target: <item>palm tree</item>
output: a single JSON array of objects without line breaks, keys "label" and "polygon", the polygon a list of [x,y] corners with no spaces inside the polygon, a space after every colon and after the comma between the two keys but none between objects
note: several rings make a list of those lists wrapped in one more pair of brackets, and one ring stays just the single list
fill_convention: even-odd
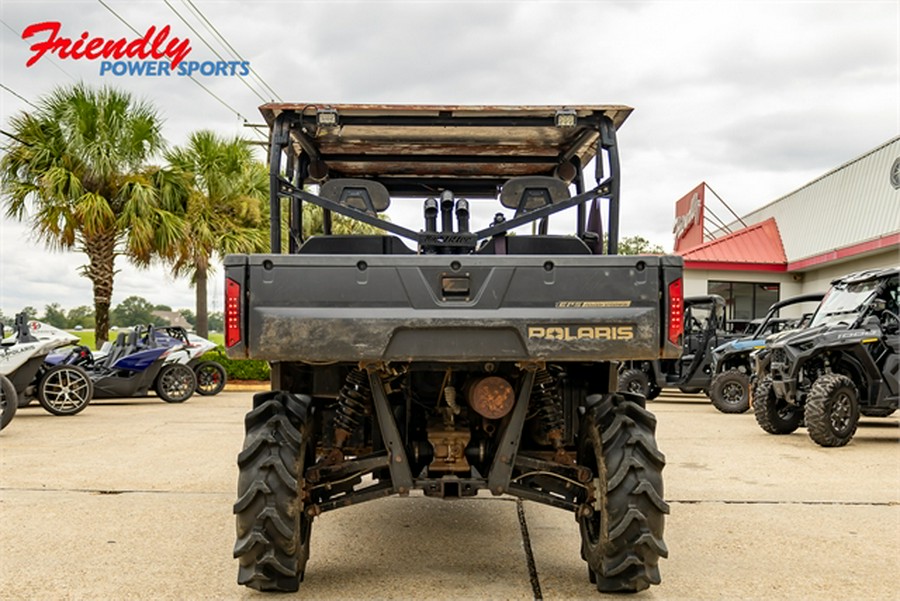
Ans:
[{"label": "palm tree", "polygon": [[188,179],[190,191],[185,210],[184,227],[180,235],[178,250],[172,259],[175,275],[190,275],[196,287],[196,331],[201,336],[208,336],[207,282],[212,257],[233,253],[263,252],[267,249],[268,233],[265,228],[264,219],[269,180],[266,167],[254,159],[249,145],[238,137],[228,139],[204,130],[191,133],[187,145],[173,149],[164,155],[170,166]]},{"label": "palm tree", "polygon": [[178,180],[165,170],[147,167],[148,160],[162,147],[161,121],[152,105],[134,99],[126,92],[107,87],[97,89],[81,84],[58,88],[37,102],[35,111],[21,113],[11,119],[11,135],[0,163],[3,199],[8,217],[25,220],[31,208],[30,222],[38,239],[53,249],[74,249],[88,255],[88,264],[82,267],[82,274],[92,281],[97,343],[107,339],[116,257],[123,253],[139,265],[147,265],[155,253],[164,252],[179,235],[181,227],[178,202],[183,196]]}]

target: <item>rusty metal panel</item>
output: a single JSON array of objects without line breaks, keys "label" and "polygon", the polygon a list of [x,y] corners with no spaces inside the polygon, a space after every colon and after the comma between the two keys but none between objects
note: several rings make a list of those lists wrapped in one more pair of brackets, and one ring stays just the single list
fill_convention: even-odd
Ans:
[{"label": "rusty metal panel", "polygon": [[[583,166],[595,156],[598,136],[596,121],[602,117],[608,117],[616,129],[621,125],[633,109],[620,105],[551,106],[467,106],[335,104],[294,103],[263,105],[260,109],[270,127],[280,114],[290,117],[293,148],[296,153],[315,154],[327,163],[329,169],[346,177],[362,177],[389,174],[395,177],[506,178],[546,173],[561,163],[576,158]],[[321,107],[337,111],[339,121],[337,127],[320,127],[315,125],[315,114]],[[557,127],[552,123],[559,110],[573,112],[578,120],[574,127]]]}]

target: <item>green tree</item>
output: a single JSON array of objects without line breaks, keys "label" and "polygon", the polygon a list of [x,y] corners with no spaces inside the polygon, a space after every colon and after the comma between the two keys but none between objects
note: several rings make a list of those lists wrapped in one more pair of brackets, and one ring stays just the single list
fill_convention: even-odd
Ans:
[{"label": "green tree", "polygon": [[[332,233],[336,235],[380,235],[383,231],[366,223],[337,214],[332,213]],[[310,203],[303,203],[303,232],[304,238],[314,235],[322,234],[324,230],[324,212],[322,208]],[[387,220],[387,215],[379,214],[379,218]],[[284,222],[286,223],[286,213]]]},{"label": "green tree", "polygon": [[[665,254],[663,247],[657,244],[652,243],[640,235],[634,235],[621,238],[618,243],[618,254],[623,255],[654,254]],[[606,236],[604,233],[604,247],[607,242]]]},{"label": "green tree", "polygon": [[171,260],[176,275],[190,275],[196,291],[196,332],[205,338],[208,334],[209,320],[207,304],[208,291],[207,284],[212,258],[230,253],[248,253],[266,251],[268,236],[263,222],[264,208],[268,195],[268,176],[265,166],[254,160],[250,146],[238,137],[227,139],[205,130],[192,133],[186,146],[174,148],[165,155],[170,166],[188,179],[190,188],[185,212],[184,225],[179,238],[178,251]]},{"label": "green tree", "polygon": [[65,313],[62,309],[59,303],[51,303],[53,304],[46,305],[44,315],[44,316],[39,320],[57,328],[64,329],[70,327],[68,319]]},{"label": "green tree", "polygon": [[224,331],[224,316],[222,312],[214,312],[209,314],[209,329],[220,332]]},{"label": "green tree", "polygon": [[23,313],[25,316],[25,320],[28,321],[36,320],[38,313],[36,308],[32,306],[26,306],[18,313]]},{"label": "green tree", "polygon": [[153,315],[154,308],[153,304],[141,297],[135,295],[127,298],[113,309],[111,313],[112,321],[113,325],[120,327],[128,327],[140,325],[152,324],[158,326],[164,325],[163,320]]},{"label": "green tree", "polygon": [[151,105],[135,100],[126,92],[107,87],[96,89],[80,84],[58,88],[37,102],[37,108],[14,116],[10,121],[12,133],[0,163],[3,197],[7,215],[20,220],[29,220],[36,235],[50,248],[71,249],[85,253],[89,260],[80,272],[92,282],[97,341],[108,338],[110,305],[113,291],[116,257],[124,253],[138,265],[145,265],[158,253],[164,253],[181,232],[178,201],[184,198],[178,180],[165,170],[148,167],[148,162],[163,146],[159,117]]},{"label": "green tree", "polygon": [[70,327],[80,326],[84,328],[94,328],[95,324],[94,315],[94,310],[89,306],[84,305],[69,310],[67,314],[67,319]]},{"label": "green tree", "polygon": [[[193,311],[189,309],[180,309],[179,312],[191,326],[196,326],[196,317]],[[209,328],[214,329],[210,323]],[[210,314],[210,320],[212,317]]]}]

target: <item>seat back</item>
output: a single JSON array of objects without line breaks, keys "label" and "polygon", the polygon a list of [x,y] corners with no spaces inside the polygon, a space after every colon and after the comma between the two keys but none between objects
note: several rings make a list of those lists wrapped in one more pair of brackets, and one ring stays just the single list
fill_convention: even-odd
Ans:
[{"label": "seat back", "polygon": [[319,196],[340,204],[374,216],[378,213],[386,211],[390,205],[390,198],[389,193],[385,186],[378,182],[371,180],[348,178],[338,178],[326,182],[320,186]]},{"label": "seat back", "polygon": [[525,176],[510,179],[503,185],[500,196],[501,203],[504,207],[515,210],[517,215],[531,211],[569,199],[571,195],[567,183],[557,178],[546,176]]}]

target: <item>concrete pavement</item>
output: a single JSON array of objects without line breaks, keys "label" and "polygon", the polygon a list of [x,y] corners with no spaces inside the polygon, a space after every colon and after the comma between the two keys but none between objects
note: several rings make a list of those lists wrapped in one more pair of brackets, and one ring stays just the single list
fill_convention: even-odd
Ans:
[{"label": "concrete pavement", "polygon": [[[235,459],[244,437],[242,419],[253,393],[242,390],[170,405],[155,399],[95,400],[82,414],[69,418],[51,416],[38,407],[22,409],[0,436],[0,599],[488,599],[531,599],[538,589],[544,599],[603,599],[588,582],[586,565],[580,558],[577,525],[570,514],[537,504],[487,496],[465,501],[389,498],[326,514],[315,521],[306,580],[296,595],[264,595],[236,586],[236,563],[231,556],[235,528],[232,514],[237,474]],[[665,530],[671,557],[661,563],[664,583],[631,599],[896,599],[900,560],[900,423],[897,418],[864,419],[854,440],[845,449],[821,449],[802,430],[780,438],[763,433],[750,415],[723,415],[703,397],[669,393],[648,406],[659,417],[659,447],[667,454],[666,497],[672,508]]]}]

